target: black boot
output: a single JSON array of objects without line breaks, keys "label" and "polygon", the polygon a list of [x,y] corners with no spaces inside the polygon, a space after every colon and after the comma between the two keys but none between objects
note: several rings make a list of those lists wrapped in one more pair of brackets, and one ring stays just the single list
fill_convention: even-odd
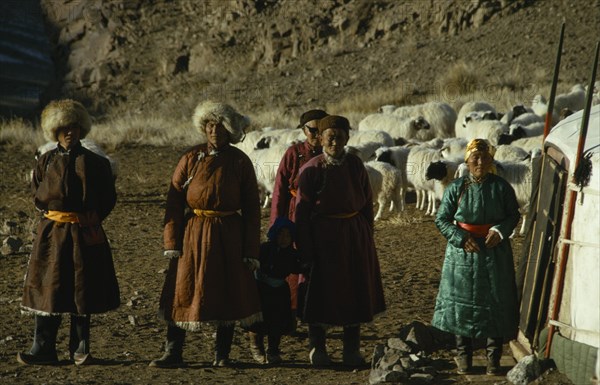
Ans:
[{"label": "black boot", "polygon": [[327,366],[331,364],[331,361],[327,353],[326,348],[326,332],[324,328],[315,324],[311,324],[308,329],[309,339],[309,350],[310,348],[309,357],[310,363],[314,366]]},{"label": "black boot", "polygon": [[500,361],[502,354],[503,337],[491,337],[491,338],[487,338],[486,345],[487,361],[486,374],[491,375],[498,375],[501,370]]},{"label": "black boot", "polygon": [[90,364],[92,360],[90,354],[90,315],[81,316],[71,315],[69,348],[70,358],[74,361],[75,365],[79,365]]},{"label": "black boot", "polygon": [[455,361],[457,365],[457,374],[466,374],[472,371],[472,357],[473,353],[472,338],[456,335],[457,356],[455,357]]},{"label": "black boot", "polygon": [[217,327],[216,338],[215,355],[215,359],[212,365],[216,367],[221,367],[230,366],[229,354],[231,349],[231,345],[233,340],[234,328],[234,324],[230,325],[221,325]]},{"label": "black boot", "polygon": [[264,334],[250,331],[249,330],[248,335],[250,343],[250,351],[252,356],[255,361],[261,364],[266,363],[266,359],[264,343]]},{"label": "black boot", "polygon": [[266,362],[269,364],[278,364],[282,362],[282,359],[280,353],[279,347],[281,339],[281,333],[278,331],[269,331],[268,336],[268,346],[266,354]]},{"label": "black boot", "polygon": [[59,363],[56,350],[56,337],[61,321],[61,316],[45,316],[35,315],[35,331],[33,344],[29,353],[18,353],[17,358],[18,362],[28,365],[50,365]]},{"label": "black boot", "polygon": [[365,360],[360,353],[360,326],[344,326],[343,345],[343,364],[347,366],[359,367],[367,364]]},{"label": "black boot", "polygon": [[167,331],[167,340],[165,344],[165,351],[162,357],[150,362],[149,366],[161,368],[176,368],[185,366],[182,356],[182,353],[186,332],[185,330],[173,325],[169,325]]}]

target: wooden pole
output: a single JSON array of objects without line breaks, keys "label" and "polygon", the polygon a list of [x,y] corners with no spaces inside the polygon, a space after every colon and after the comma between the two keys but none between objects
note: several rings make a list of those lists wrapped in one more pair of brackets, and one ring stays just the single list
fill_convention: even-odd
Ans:
[{"label": "wooden pole", "polygon": [[[577,169],[583,157],[583,152],[586,140],[591,110],[592,95],[596,76],[596,69],[598,65],[600,41],[596,43],[595,58],[592,69],[592,73],[586,96],[586,102],[581,124],[574,167],[572,168],[573,172]],[[569,243],[563,243],[560,250],[559,267],[556,273],[556,282],[557,286],[556,293],[556,298],[551,310],[549,321],[556,320],[560,309],[560,305],[562,298],[562,293],[564,285],[564,279],[569,249]],[[569,240],[571,236],[571,231],[575,208],[575,203],[577,196],[577,192],[572,189],[569,192],[569,202],[565,231],[563,239]],[[545,358],[549,358],[555,327],[550,321],[548,339],[546,346]]]},{"label": "wooden pole", "polygon": [[558,47],[557,52],[552,85],[550,95],[547,106],[547,110],[544,129],[543,138],[545,139],[549,133],[552,125],[552,119],[555,99],[560,67],[564,37],[565,25],[563,21],[561,28]]}]

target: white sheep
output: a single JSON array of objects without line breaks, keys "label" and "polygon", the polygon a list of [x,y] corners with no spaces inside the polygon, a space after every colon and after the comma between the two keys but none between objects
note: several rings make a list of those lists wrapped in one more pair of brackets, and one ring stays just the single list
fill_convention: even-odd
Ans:
[{"label": "white sheep", "polygon": [[508,125],[516,118],[524,114],[529,113],[534,113],[533,109],[529,107],[526,107],[522,104],[517,104],[512,107],[509,111],[500,118],[500,121],[505,124]]},{"label": "white sheep", "polygon": [[398,107],[398,106],[389,104],[391,105],[384,105],[379,107],[378,112],[381,113],[386,114],[390,114],[394,112]]},{"label": "white sheep", "polygon": [[554,106],[554,111],[560,114],[563,109],[568,109],[574,112],[581,110],[585,107],[585,88],[580,84],[575,84],[568,93],[556,95]]},{"label": "white sheep", "polygon": [[434,138],[446,138],[455,136],[455,131],[454,126],[457,119],[457,113],[448,103],[433,101],[422,104],[411,106],[405,106],[397,108],[394,112],[394,115],[402,116],[408,118],[412,118],[421,116],[430,124],[430,130],[420,132],[420,140],[428,140]]},{"label": "white sheep", "polygon": [[357,156],[364,162],[371,160],[374,156],[376,150],[382,146],[381,143],[375,142],[369,142],[358,145],[352,146],[346,145],[345,148],[348,153],[351,153]]},{"label": "white sheep", "polygon": [[404,193],[402,190],[403,182],[403,176],[400,170],[385,162],[373,161],[365,162],[365,167],[368,174],[374,200],[379,205],[374,220],[382,219],[384,211],[388,207],[394,207],[404,209],[401,203]]},{"label": "white sheep", "polygon": [[511,145],[519,147],[529,152],[536,150],[541,150],[543,147],[543,135],[538,135],[540,136],[529,137],[516,140],[511,143]]},{"label": "white sheep", "polygon": [[428,134],[423,134],[422,131],[430,129],[430,124],[421,116],[409,118],[390,114],[372,114],[367,116],[358,123],[358,131],[386,131],[395,141],[401,138],[408,139],[420,139],[430,135]]},{"label": "white sheep", "polygon": [[480,138],[488,140],[493,145],[497,145],[501,134],[508,134],[508,127],[498,120],[482,120],[480,121],[471,121],[466,124],[465,131],[461,136],[469,141],[476,138]]},{"label": "white sheep", "polygon": [[[106,154],[106,152],[95,142],[89,138],[84,138],[80,140],[82,146],[87,149],[109,160],[114,180],[117,178],[119,170],[119,166],[117,161]],[[47,152],[56,148],[58,142],[49,141],[43,144],[38,147],[35,154],[36,161],[42,155]],[[32,170],[29,180],[31,180],[32,176]]]},{"label": "white sheep", "polygon": [[407,167],[408,154],[411,150],[411,147],[399,146],[395,146],[391,147],[380,147],[375,152],[375,160],[382,162],[385,162],[395,167],[400,170],[403,176],[400,204],[399,210],[404,212],[405,206],[405,195],[408,188]]},{"label": "white sheep", "polygon": [[296,129],[285,128],[281,129],[263,130],[263,132],[260,136],[255,145],[255,148],[258,149],[266,148],[277,145],[291,145],[298,142],[303,141],[306,137],[303,130],[299,128]]},{"label": "white sheep", "polygon": [[432,163],[441,159],[441,155],[439,150],[434,149],[424,146],[415,146],[410,149],[407,160],[407,168],[406,177],[408,182],[413,185],[417,195],[417,209],[423,210],[427,200],[427,206],[426,215],[435,215],[436,211],[435,190],[435,185],[433,181],[426,178],[426,171],[428,166]]},{"label": "white sheep", "polygon": [[354,146],[358,146],[362,144],[362,143],[375,142],[379,143],[383,146],[392,146],[395,144],[393,139],[387,132],[383,131],[366,131],[350,130],[350,136],[347,145]]},{"label": "white sheep", "polygon": [[468,142],[468,140],[464,138],[456,137],[458,138],[449,138],[445,139],[442,146],[440,150],[441,155],[444,159],[451,160],[462,161],[465,153]]},{"label": "white sheep", "polygon": [[451,181],[455,179],[458,169],[464,162],[461,160],[443,159],[430,163],[426,170],[425,176],[427,180],[434,180],[434,186],[433,193],[436,200],[441,200],[445,189]]},{"label": "white sheep", "polygon": [[496,149],[494,156],[495,161],[521,161],[527,158],[530,154],[528,151],[520,147],[513,145],[498,145]]},{"label": "white sheep", "polygon": [[[479,116],[488,120],[492,117],[492,114],[497,117],[497,112],[495,108],[490,104],[486,102],[482,101],[472,101],[464,104],[459,110],[455,124],[455,137],[465,137],[464,132],[467,121],[466,120],[467,116],[471,116],[471,120],[478,120],[473,118],[473,116]],[[477,114],[470,114],[474,112]]]},{"label": "white sheep", "polygon": [[263,207],[268,207],[275,183],[276,173],[283,155],[289,146],[287,145],[278,144],[271,147],[262,149],[258,149],[251,151],[248,155],[254,166],[259,188],[264,195],[263,197],[264,201]]},{"label": "white sheep", "polygon": [[541,165],[541,149],[537,149],[531,152],[531,158],[518,162],[501,162],[497,165],[498,175],[502,177],[510,183],[515,191],[520,211],[523,217],[522,224],[520,230],[522,236],[529,225],[527,215],[532,199],[532,192],[537,188],[539,181]]},{"label": "white sheep", "polygon": [[246,133],[242,141],[232,145],[243,151],[248,156],[256,147],[256,145],[261,136],[264,133],[262,129],[258,130],[251,131]]},{"label": "white sheep", "polygon": [[511,124],[509,127],[509,134],[514,136],[516,140],[527,137],[533,137],[544,134],[545,122],[534,122],[527,125],[515,124]]}]

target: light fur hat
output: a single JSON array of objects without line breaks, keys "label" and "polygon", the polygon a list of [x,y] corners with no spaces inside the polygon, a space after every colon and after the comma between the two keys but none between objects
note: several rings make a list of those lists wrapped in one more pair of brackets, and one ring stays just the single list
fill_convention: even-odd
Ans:
[{"label": "light fur hat", "polygon": [[226,129],[231,135],[231,143],[234,144],[240,142],[245,133],[245,129],[251,124],[249,118],[237,112],[234,108],[227,104],[211,101],[205,101],[198,104],[193,115],[193,122],[194,126],[201,134],[205,134],[205,126],[207,122],[214,121],[222,123]]},{"label": "light fur hat", "polygon": [[80,103],[71,99],[64,99],[50,102],[44,109],[41,114],[41,128],[46,139],[52,141],[58,141],[57,132],[59,128],[75,124],[80,125],[80,138],[82,139],[91,131],[91,119],[85,107]]}]

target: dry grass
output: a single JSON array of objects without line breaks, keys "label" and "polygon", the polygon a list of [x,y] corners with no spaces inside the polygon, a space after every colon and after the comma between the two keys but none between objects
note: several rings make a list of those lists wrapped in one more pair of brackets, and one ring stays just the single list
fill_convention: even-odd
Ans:
[{"label": "dry grass", "polygon": [[36,130],[31,122],[18,118],[14,119],[8,120],[0,120],[0,144],[9,146],[18,146],[27,151],[35,152],[35,149],[40,145],[45,142],[43,135],[40,130]]},{"label": "dry grass", "polygon": [[450,67],[437,81],[441,93],[452,96],[455,95],[463,95],[473,93],[482,83],[482,77],[478,70],[470,64],[468,64],[463,61],[459,61]]}]

